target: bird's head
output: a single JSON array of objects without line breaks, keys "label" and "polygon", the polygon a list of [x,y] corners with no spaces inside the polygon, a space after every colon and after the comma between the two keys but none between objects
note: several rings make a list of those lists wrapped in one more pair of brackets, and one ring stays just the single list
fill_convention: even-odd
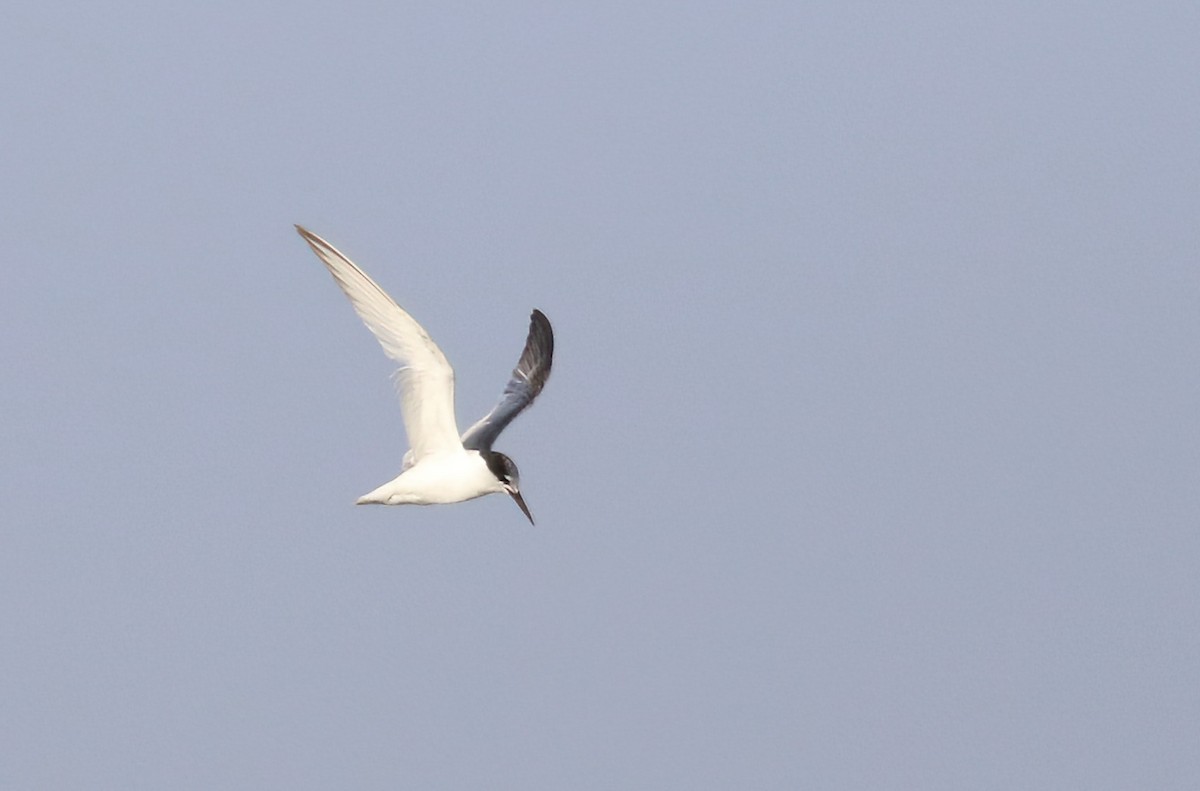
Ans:
[{"label": "bird's head", "polygon": [[515,463],[505,454],[493,451],[486,451],[481,454],[486,462],[488,468],[497,479],[503,488],[515,501],[532,525],[534,521],[529,510],[524,501],[520,491],[519,471]]}]

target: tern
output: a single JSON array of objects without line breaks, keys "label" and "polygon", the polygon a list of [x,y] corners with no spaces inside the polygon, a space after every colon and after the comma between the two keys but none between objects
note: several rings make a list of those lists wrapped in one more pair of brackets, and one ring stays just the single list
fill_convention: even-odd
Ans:
[{"label": "tern", "polygon": [[400,366],[394,377],[399,391],[404,426],[411,448],[404,455],[399,476],[357,499],[357,504],[420,505],[456,503],[495,493],[508,493],[533,525],[534,521],[520,491],[519,471],[512,459],[491,449],[498,436],[541,392],[551,371],[554,333],[546,316],[536,308],[532,311],[526,345],[497,405],[460,437],[454,414],[454,370],[427,332],[357,265],[322,238],[297,225],[296,229],[332,274],[362,321],[378,340],[386,355]]}]

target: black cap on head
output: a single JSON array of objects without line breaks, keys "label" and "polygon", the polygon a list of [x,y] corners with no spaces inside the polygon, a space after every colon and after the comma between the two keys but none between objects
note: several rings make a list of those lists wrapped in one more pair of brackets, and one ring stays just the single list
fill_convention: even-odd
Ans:
[{"label": "black cap on head", "polygon": [[490,472],[504,485],[505,489],[515,501],[532,525],[535,524],[532,516],[519,490],[519,471],[514,462],[504,454],[488,450],[480,452]]}]

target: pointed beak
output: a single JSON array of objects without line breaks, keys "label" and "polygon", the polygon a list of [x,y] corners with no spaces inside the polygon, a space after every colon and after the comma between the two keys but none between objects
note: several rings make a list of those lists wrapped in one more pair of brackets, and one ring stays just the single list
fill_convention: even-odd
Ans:
[{"label": "pointed beak", "polygon": [[515,501],[532,525],[534,525],[534,521],[528,508],[525,503],[521,494],[518,490],[510,489],[508,491],[510,495]]}]

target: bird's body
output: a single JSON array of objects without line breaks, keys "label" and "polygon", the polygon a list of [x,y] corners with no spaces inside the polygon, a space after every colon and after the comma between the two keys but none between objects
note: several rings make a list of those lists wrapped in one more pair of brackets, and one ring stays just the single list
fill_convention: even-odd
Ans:
[{"label": "bird's body", "polygon": [[413,504],[422,505],[458,503],[488,494],[505,492],[505,488],[490,470],[480,452],[461,448],[457,450],[447,450],[425,458],[401,472],[399,476],[358,499],[356,504],[375,504],[392,505]]},{"label": "bird's body", "polygon": [[532,518],[520,492],[518,467],[506,456],[490,449],[500,432],[537,397],[549,376],[553,352],[553,333],[548,320],[539,310],[533,310],[525,348],[497,406],[460,437],[454,415],[454,373],[449,363],[425,330],[354,263],[319,237],[297,225],[297,230],[320,258],[389,357],[400,365],[396,377],[404,422],[411,448],[404,456],[401,475],[358,499],[357,504],[420,505],[456,503],[501,491],[510,494],[532,524]]}]

